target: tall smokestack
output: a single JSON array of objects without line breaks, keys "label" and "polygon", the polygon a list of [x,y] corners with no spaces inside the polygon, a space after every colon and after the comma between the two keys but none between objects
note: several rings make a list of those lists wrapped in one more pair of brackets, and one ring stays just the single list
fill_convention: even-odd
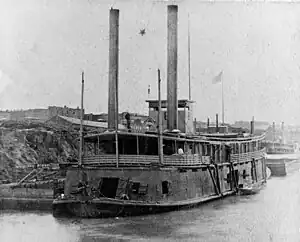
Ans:
[{"label": "tall smokestack", "polygon": [[118,120],[118,76],[119,54],[119,9],[110,9],[109,24],[109,84],[108,107],[108,129],[117,129],[117,124],[116,120]]},{"label": "tall smokestack", "polygon": [[253,116],[251,121],[250,122],[250,134],[252,134],[253,136],[254,132],[254,116]]},{"label": "tall smokestack", "polygon": [[177,88],[177,49],[178,35],[177,31],[178,17],[178,5],[168,5],[168,20],[167,18],[168,25],[168,39],[167,46],[168,44],[167,50],[168,48],[167,65],[167,112],[168,116],[167,125],[167,129],[172,130],[178,128],[178,111]]}]

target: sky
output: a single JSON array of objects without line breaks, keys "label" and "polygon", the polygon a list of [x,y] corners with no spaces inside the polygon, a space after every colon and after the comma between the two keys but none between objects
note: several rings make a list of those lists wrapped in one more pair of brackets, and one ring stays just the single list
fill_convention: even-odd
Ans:
[{"label": "sky", "polygon": [[[178,68],[178,98],[188,99],[188,14],[190,21],[191,47],[191,68],[192,98],[195,102],[194,115],[198,120],[214,119],[216,112],[221,116],[221,84],[211,84],[214,77],[223,71],[225,121],[230,122],[237,120],[251,120],[253,115],[256,120],[282,122],[293,124],[300,124],[300,3],[242,2],[205,2],[197,0],[166,1],[160,0],[27,0],[0,0],[1,5],[0,12],[0,109],[40,108],[52,105],[76,107],[80,105],[81,71],[85,71],[85,81],[84,104],[86,112],[107,112],[108,84],[108,30],[109,10],[111,6],[120,9],[119,111],[147,113],[146,101],[148,85],[152,86],[150,98],[157,98],[157,69],[161,68],[162,82],[162,97],[166,99],[167,37],[167,4],[175,3],[179,5]],[[146,28],[146,33],[143,37],[138,33],[141,28]]]}]

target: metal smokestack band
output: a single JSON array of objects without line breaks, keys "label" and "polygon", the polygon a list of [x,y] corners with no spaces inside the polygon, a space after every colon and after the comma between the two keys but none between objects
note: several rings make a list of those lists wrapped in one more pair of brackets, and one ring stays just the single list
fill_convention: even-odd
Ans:
[{"label": "metal smokestack band", "polygon": [[168,118],[167,123],[167,129],[172,130],[178,128],[178,111],[177,88],[177,56],[178,34],[177,28],[178,22],[178,5],[169,5],[168,8],[167,27],[168,31],[167,44],[167,88],[167,114]]},{"label": "metal smokestack band", "polygon": [[118,119],[118,76],[119,54],[119,9],[110,9],[109,26],[109,84],[108,107],[108,129],[117,129],[117,124],[116,120]]}]

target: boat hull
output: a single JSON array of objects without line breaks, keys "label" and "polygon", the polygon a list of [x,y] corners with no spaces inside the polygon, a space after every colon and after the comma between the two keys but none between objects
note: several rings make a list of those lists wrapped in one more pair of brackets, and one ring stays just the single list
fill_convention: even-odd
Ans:
[{"label": "boat hull", "polygon": [[96,199],[88,201],[64,200],[55,200],[52,205],[52,209],[54,217],[69,217],[92,218],[122,217],[132,216],[136,216],[169,212],[184,209],[189,209],[214,200],[221,199],[228,196],[232,195],[236,193],[235,191],[229,191],[220,195],[213,195],[205,198],[197,199],[175,203],[155,204],[147,203],[141,203],[132,201],[130,202],[119,200],[111,199]]},{"label": "boat hull", "polygon": [[300,169],[300,159],[288,159],[283,158],[279,159],[266,159],[266,165],[271,171],[271,176],[285,176],[295,171]]},{"label": "boat hull", "polygon": [[[99,167],[86,167],[80,168],[74,167],[70,167],[67,172],[67,177],[63,194],[55,194],[59,197],[53,201],[53,216],[72,216],[84,218],[91,218],[131,216],[160,213],[189,208],[236,193],[238,187],[244,186],[248,184],[259,183],[266,181],[266,168],[263,156],[261,159],[253,160],[248,159],[243,162],[211,164],[205,164],[195,167],[187,168],[165,167],[149,168],[133,167],[123,168],[107,167],[103,168]],[[85,179],[88,185],[84,189],[80,179]]]}]

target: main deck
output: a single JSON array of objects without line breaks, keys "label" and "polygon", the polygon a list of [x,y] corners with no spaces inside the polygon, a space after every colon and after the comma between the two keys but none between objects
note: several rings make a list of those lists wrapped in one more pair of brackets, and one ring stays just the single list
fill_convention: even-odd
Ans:
[{"label": "main deck", "polygon": [[[266,180],[265,149],[262,145],[263,136],[242,138],[222,139],[214,137],[190,139],[164,136],[162,142],[175,150],[164,149],[162,162],[154,151],[157,146],[157,136],[153,135],[118,133],[119,153],[115,153],[114,147],[115,133],[109,133],[89,137],[85,141],[85,154],[83,158],[82,167],[75,163],[68,165],[63,198],[56,199],[54,203],[55,212],[68,211],[70,214],[83,217],[122,216],[162,212],[177,209],[181,207],[191,207],[201,203],[235,193],[237,189],[254,183],[260,184]],[[83,182],[89,184],[88,191],[84,194],[75,195],[78,184]],[[175,153],[178,147],[183,151]],[[86,205],[83,201],[90,201]],[[146,147],[151,146],[151,151]],[[131,146],[131,150],[126,147]]]}]

